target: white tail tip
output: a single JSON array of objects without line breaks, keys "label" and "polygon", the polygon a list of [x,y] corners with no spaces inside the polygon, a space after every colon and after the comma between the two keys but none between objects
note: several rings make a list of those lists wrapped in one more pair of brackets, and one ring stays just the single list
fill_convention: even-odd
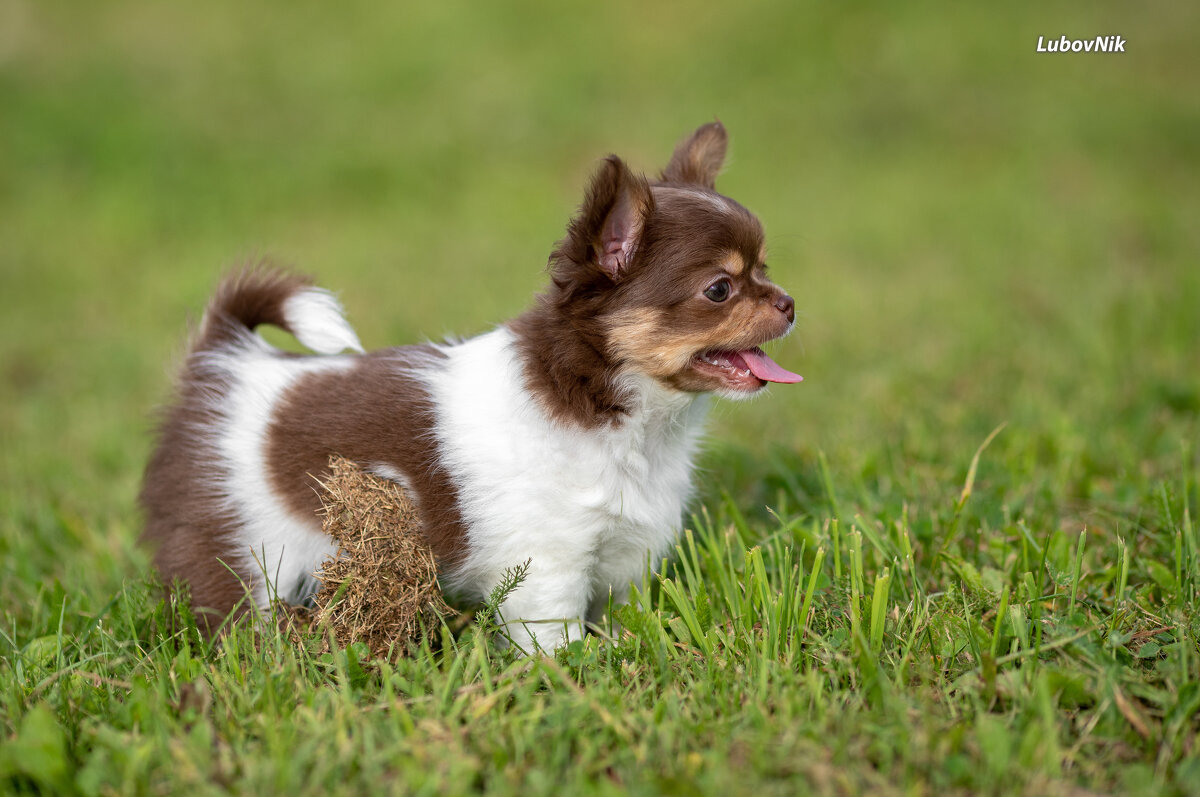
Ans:
[{"label": "white tail tip", "polygon": [[355,332],[345,318],[343,309],[335,296],[327,290],[313,287],[296,292],[284,302],[284,315],[291,332],[301,344],[320,354],[336,354],[348,349],[361,353],[363,348]]}]

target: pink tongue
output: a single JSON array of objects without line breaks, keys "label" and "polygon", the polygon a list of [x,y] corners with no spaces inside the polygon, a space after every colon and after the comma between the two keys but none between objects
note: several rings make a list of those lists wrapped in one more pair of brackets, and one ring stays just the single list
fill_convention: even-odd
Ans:
[{"label": "pink tongue", "polygon": [[780,383],[797,383],[803,380],[802,376],[791,372],[781,367],[759,349],[749,349],[737,353],[746,363],[751,372],[761,380]]}]

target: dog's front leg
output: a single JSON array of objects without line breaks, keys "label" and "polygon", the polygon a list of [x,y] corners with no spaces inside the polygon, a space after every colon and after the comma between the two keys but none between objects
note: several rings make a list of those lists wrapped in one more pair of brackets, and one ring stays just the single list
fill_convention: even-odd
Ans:
[{"label": "dog's front leg", "polygon": [[552,653],[554,649],[577,639],[582,639],[586,632],[584,623],[591,598],[590,582],[586,570],[565,569],[554,571],[533,568],[516,590],[504,601],[499,610],[500,635],[524,654]]},{"label": "dog's front leg", "polygon": [[635,583],[645,588],[647,575],[657,571],[660,559],[654,556],[643,540],[634,540],[623,544],[610,544],[600,553],[592,574],[595,589],[587,613],[588,622],[600,626],[609,607],[618,607],[628,602],[631,588]]}]

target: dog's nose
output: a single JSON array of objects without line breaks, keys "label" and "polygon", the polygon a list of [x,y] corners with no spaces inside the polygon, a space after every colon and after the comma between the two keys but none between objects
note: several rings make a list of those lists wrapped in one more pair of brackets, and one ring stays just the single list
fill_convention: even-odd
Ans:
[{"label": "dog's nose", "polygon": [[776,300],[774,305],[780,312],[784,313],[790,323],[794,322],[795,313],[794,312],[794,300],[790,295],[782,294]]}]

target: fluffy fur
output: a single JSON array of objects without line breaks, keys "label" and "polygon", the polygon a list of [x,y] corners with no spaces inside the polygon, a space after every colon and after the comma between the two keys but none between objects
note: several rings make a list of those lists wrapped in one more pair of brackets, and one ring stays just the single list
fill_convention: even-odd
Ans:
[{"label": "fluffy fur", "polygon": [[[147,469],[142,495],[148,539],[164,576],[189,581],[194,605],[209,628],[247,609],[265,607],[273,597],[301,604],[317,590],[313,574],[336,547],[321,531],[315,481],[324,477],[330,454],[339,454],[404,485],[415,502],[447,590],[471,600],[487,595],[508,568],[530,561],[527,579],[500,608],[508,636],[524,650],[548,649],[580,636],[608,602],[625,600],[631,581],[667,553],[679,530],[709,392],[739,398],[754,394],[769,381],[800,381],[764,356],[758,346],[791,330],[794,302],[766,277],[762,227],[751,213],[713,188],[727,146],[724,127],[714,122],[682,141],[658,181],[636,176],[614,155],[602,162],[565,237],[550,256],[551,285],[527,313],[486,334],[458,343],[398,347],[365,354],[334,297],[294,274],[255,269],[226,279],[211,302],[179,381],[176,400],[165,414],[158,448]],[[283,327],[318,355],[299,356],[277,351],[252,330],[265,323]]]}]

